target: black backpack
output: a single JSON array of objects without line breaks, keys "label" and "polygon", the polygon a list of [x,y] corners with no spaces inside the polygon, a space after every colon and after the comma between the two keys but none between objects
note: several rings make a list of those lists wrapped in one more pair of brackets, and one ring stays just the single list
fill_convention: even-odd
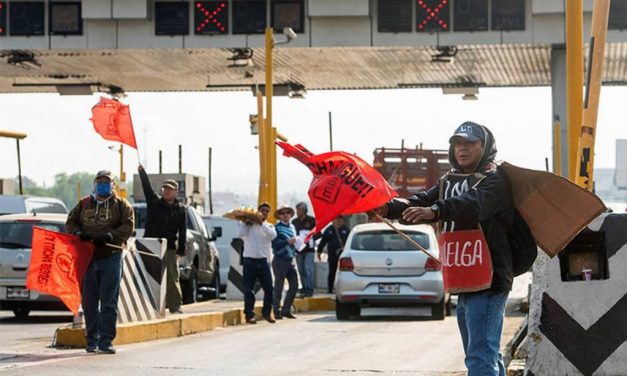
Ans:
[{"label": "black backpack", "polygon": [[537,246],[530,229],[526,222],[517,209],[513,209],[513,222],[508,235],[508,241],[511,250],[514,276],[518,276],[530,270],[537,256]]}]

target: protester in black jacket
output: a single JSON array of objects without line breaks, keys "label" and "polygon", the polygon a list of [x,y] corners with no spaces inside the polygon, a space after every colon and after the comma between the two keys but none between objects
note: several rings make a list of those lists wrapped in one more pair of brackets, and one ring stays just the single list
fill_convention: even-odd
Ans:
[{"label": "protester in black jacket", "polygon": [[505,306],[513,281],[512,253],[507,237],[513,222],[513,208],[511,188],[509,181],[493,162],[497,151],[493,134],[485,127],[469,121],[459,126],[450,140],[449,160],[453,168],[443,179],[441,184],[407,199],[394,199],[378,211],[391,219],[397,219],[410,224],[440,221],[442,232],[481,229],[485,236],[492,260],[493,274],[491,287],[482,291],[459,294],[457,317],[466,356],[465,362],[470,376],[504,375],[504,368],[499,348]]},{"label": "protester in black jacket", "polygon": [[166,304],[171,313],[181,313],[182,295],[179,280],[178,256],[185,256],[186,244],[186,213],[185,208],[176,198],[179,183],[170,179],[164,181],[161,187],[161,196],[157,195],[152,188],[149,178],[143,166],[139,165],[138,170],[146,200],[147,208],[144,237],[159,238],[167,238],[167,249],[165,257],[167,274],[166,281]]}]

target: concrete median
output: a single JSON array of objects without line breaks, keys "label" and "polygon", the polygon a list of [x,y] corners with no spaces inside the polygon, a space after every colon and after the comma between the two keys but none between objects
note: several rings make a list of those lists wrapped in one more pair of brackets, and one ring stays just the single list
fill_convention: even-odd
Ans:
[{"label": "concrete median", "polygon": [[[243,308],[232,308],[236,304],[243,307],[243,302],[228,302],[230,307],[220,307],[221,302],[199,303],[196,307],[190,306],[191,312],[155,320],[132,323],[118,324],[117,329],[117,335],[114,341],[114,345],[120,345],[183,336],[212,330],[219,327],[239,325],[245,322]],[[78,348],[85,347],[84,328],[78,328],[62,327],[57,329],[53,346],[61,348]],[[335,310],[335,300],[331,297],[310,297],[312,298],[297,299],[294,303],[295,312],[322,311]],[[261,303],[259,302],[255,308],[256,316],[261,317]]]}]

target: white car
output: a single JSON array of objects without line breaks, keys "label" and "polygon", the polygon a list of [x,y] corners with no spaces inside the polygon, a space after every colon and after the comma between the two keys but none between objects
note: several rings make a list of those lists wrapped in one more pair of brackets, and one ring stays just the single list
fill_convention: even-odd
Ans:
[{"label": "white car", "polygon": [[228,274],[230,269],[230,260],[232,247],[231,243],[236,236],[238,228],[238,221],[215,215],[205,215],[202,218],[209,232],[215,234],[215,244],[218,251],[221,262],[219,267],[220,279],[222,283],[222,290],[226,292],[228,278]]},{"label": "white car", "polygon": [[23,195],[0,195],[0,215],[26,213],[32,214],[51,213],[67,214],[68,210],[64,203],[60,200],[55,198]]},{"label": "white car", "polygon": [[[383,223],[370,223],[356,226],[352,229],[340,258],[335,282],[337,319],[343,320],[359,316],[363,307],[375,307],[427,306],[431,308],[432,318],[442,320],[450,311],[450,304],[444,290],[441,264],[424,253]],[[439,253],[436,237],[433,228],[428,225],[414,225],[410,226],[396,225],[399,229],[437,257]]]},{"label": "white car", "polygon": [[12,214],[0,216],[0,310],[12,310],[16,317],[24,318],[28,316],[31,310],[68,310],[58,298],[31,290],[26,289],[26,276],[31,254],[32,230],[33,226],[41,227],[63,233],[67,216],[66,214]]}]

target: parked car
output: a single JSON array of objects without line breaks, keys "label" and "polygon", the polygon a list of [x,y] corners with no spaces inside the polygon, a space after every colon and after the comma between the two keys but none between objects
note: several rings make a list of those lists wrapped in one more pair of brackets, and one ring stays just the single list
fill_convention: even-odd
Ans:
[{"label": "parked car", "polygon": [[66,306],[56,297],[40,293],[35,290],[26,289],[26,281],[27,269],[30,261],[31,251],[32,232],[33,226],[41,227],[60,232],[64,230],[65,223],[67,218],[67,214],[12,214],[0,216],[0,310],[12,310],[15,316],[22,318],[27,317],[32,310],[67,310]]},{"label": "parked car", "polygon": [[230,257],[232,246],[231,244],[237,233],[238,226],[238,222],[234,220],[215,215],[208,215],[201,217],[210,233],[214,233],[216,238],[215,242],[219,255],[221,261],[219,270],[221,283],[222,283],[221,287],[222,291],[226,291],[229,270],[230,268]]},{"label": "parked car", "polygon": [[[215,235],[209,233],[201,217],[193,207],[185,205],[187,217],[186,255],[179,259],[180,283],[183,297],[183,304],[188,304],[197,301],[200,292],[208,292],[209,297],[220,299],[221,280],[219,271],[220,265],[220,260],[218,251],[214,243]],[[135,236],[140,238],[143,234],[146,220],[147,207],[146,203],[133,203],[135,215]]]},{"label": "parked car", "polygon": [[[430,306],[433,319],[442,320],[450,309],[449,299],[444,290],[441,264],[429,257],[383,223],[370,223],[355,226],[348,237],[345,248],[340,257],[335,283],[336,298],[336,318],[342,320],[359,316],[363,307]],[[439,253],[435,234],[432,227],[427,225],[417,225],[409,226],[397,225],[398,228],[437,257]]]},{"label": "parked car", "polygon": [[54,198],[23,195],[0,195],[0,215],[26,213],[53,213],[66,214],[69,212],[66,206],[61,200]]}]

